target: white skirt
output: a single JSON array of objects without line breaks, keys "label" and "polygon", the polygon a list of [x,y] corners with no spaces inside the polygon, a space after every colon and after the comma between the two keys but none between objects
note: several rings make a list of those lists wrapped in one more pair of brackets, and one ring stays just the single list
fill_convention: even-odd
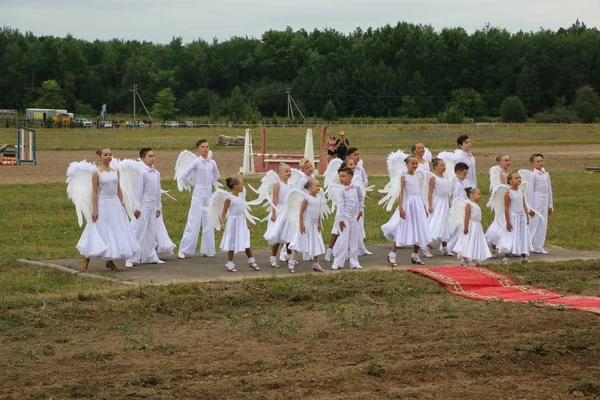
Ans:
[{"label": "white skirt", "polygon": [[433,196],[433,206],[434,212],[429,215],[428,220],[429,227],[432,241],[439,242],[448,242],[450,238],[451,232],[449,221],[449,203],[447,198],[443,198],[440,196]]},{"label": "white skirt", "polygon": [[398,224],[395,236],[395,241],[397,246],[417,245],[423,248],[427,247],[431,242],[431,238],[426,214],[423,202],[420,196],[409,196],[406,201],[405,211],[406,215],[405,219],[400,218],[400,223]]},{"label": "white skirt", "polygon": [[317,256],[325,253],[325,247],[321,233],[318,230],[318,221],[313,221],[304,219],[304,225],[306,229],[306,233],[295,232],[289,246],[289,248],[303,254],[311,259]]},{"label": "white skirt", "polygon": [[459,237],[456,244],[452,250],[456,253],[459,259],[466,258],[471,261],[482,261],[492,257],[488,247],[481,223],[473,221],[469,221],[469,231],[466,235],[462,232],[459,232]]},{"label": "white skirt", "polygon": [[278,215],[274,222],[269,219],[266,233],[263,236],[268,243],[272,246],[279,243],[288,243],[292,240],[292,236],[291,227],[289,219],[285,214]]},{"label": "white skirt", "polygon": [[139,254],[140,249],[127,215],[119,199],[115,198],[98,198],[98,218],[96,222],[87,224],[76,246],[81,255],[87,258],[98,257],[107,260],[124,260],[132,258],[135,255]]},{"label": "white skirt", "polygon": [[506,230],[506,226],[505,219],[504,215],[493,218],[495,219],[490,226],[485,234],[486,242],[487,240],[488,245],[493,246],[497,246],[504,233]]},{"label": "white skirt", "polygon": [[512,227],[512,231],[505,230],[503,235],[498,244],[498,247],[501,253],[508,254],[523,255],[521,254],[529,255],[531,251],[533,251],[531,235],[527,223],[527,214],[516,214],[510,213],[510,219]]},{"label": "white skirt", "polygon": [[395,241],[396,233],[401,219],[399,215],[399,210],[397,207],[394,212],[391,216],[389,220],[385,224],[381,226],[381,229],[385,238],[391,241]]},{"label": "white skirt", "polygon": [[244,214],[240,216],[228,216],[225,229],[220,246],[221,251],[243,252],[248,248],[250,248],[250,234]]},{"label": "white skirt", "polygon": [[164,223],[162,211],[159,218],[157,218],[157,248],[156,250],[158,254],[172,254],[174,249],[176,246],[171,240],[168,234],[166,227]]}]

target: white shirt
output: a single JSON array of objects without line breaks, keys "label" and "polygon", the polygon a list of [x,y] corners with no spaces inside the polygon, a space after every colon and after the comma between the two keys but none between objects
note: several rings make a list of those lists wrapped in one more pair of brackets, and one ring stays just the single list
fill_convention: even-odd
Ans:
[{"label": "white shirt", "polygon": [[[220,174],[216,163],[214,160],[207,158],[199,157],[186,169],[181,178],[186,184],[194,187],[194,194],[197,189],[210,189],[212,185],[216,183],[220,177]],[[192,182],[189,177],[193,173],[195,173],[195,182]]]},{"label": "white shirt", "polygon": [[342,197],[340,200],[340,204],[338,204],[338,213],[342,220],[348,221],[351,223],[356,222],[356,218],[359,212],[360,211],[364,212],[364,201],[365,197],[361,190],[358,186],[350,185],[345,187],[342,193]]},{"label": "white shirt", "polygon": [[543,170],[534,169],[534,170],[529,180],[527,188],[527,197],[530,204],[535,204],[534,201],[535,198],[541,196],[546,196],[548,199],[548,207],[553,209],[553,200],[551,184],[550,178],[548,173]]},{"label": "white shirt", "polygon": [[464,179],[469,182],[465,187],[473,187],[473,188],[477,187],[476,167],[476,163],[475,158],[472,154],[464,151],[460,149],[455,150],[456,159],[456,163],[462,162],[469,166],[467,177]]},{"label": "white shirt", "polygon": [[135,195],[137,200],[140,204],[154,204],[159,211],[162,207],[161,200],[161,183],[159,171],[151,167],[146,166],[146,171],[139,177],[136,188]]}]

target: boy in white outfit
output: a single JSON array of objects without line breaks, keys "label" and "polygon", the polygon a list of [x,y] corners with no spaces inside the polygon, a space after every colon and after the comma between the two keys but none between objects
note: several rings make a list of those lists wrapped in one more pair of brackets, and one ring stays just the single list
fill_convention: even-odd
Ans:
[{"label": "boy in white outfit", "polygon": [[466,164],[468,167],[468,172],[464,186],[465,188],[468,187],[477,188],[476,163],[475,158],[472,154],[472,142],[468,135],[460,135],[457,139],[457,144],[459,149],[455,150],[456,160],[457,164],[461,162]]},{"label": "boy in white outfit", "polygon": [[[211,200],[212,194],[212,188],[217,182],[220,177],[219,171],[216,162],[208,157],[209,153],[209,143],[204,139],[200,139],[196,144],[196,152],[199,157],[191,164],[183,174],[181,178],[186,184],[194,187],[192,200],[185,229],[179,248],[178,257],[182,259],[188,254],[195,254],[200,230],[202,227],[201,254],[206,257],[214,257],[216,251],[215,244],[214,227],[208,226],[208,214],[202,207],[208,207]],[[194,182],[191,181],[190,176],[193,172],[195,176]]]},{"label": "boy in white outfit", "polygon": [[527,198],[529,205],[539,214],[530,219],[529,228],[532,239],[533,248],[533,252],[541,254],[547,254],[544,248],[547,230],[548,218],[553,212],[553,200],[551,183],[549,175],[543,167],[544,158],[542,154],[537,153],[530,156],[530,162],[534,169],[527,186]]},{"label": "boy in white outfit", "polygon": [[363,239],[360,234],[362,232],[359,228],[359,221],[362,217],[364,212],[364,203],[365,195],[359,187],[351,184],[353,173],[352,169],[348,168],[344,168],[339,170],[340,183],[344,186],[336,202],[338,207],[339,225],[339,236],[336,242],[333,252],[335,256],[331,269],[336,270],[343,267],[348,257],[351,269],[363,269],[358,260],[359,246]]}]

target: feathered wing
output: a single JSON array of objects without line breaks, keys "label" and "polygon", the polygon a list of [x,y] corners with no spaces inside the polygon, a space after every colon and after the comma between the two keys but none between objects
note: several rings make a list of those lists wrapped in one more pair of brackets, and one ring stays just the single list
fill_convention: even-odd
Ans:
[{"label": "feathered wing", "polygon": [[170,190],[165,190],[161,189],[161,194],[164,195],[165,195],[173,200],[177,202],[178,200],[171,195],[169,194]]},{"label": "feathered wing", "polygon": [[273,188],[275,184],[280,181],[280,179],[276,172],[270,169],[266,174],[261,180],[261,184],[257,190],[249,184],[250,189],[254,192],[258,194],[257,199],[248,202],[248,205],[257,205],[265,202],[273,204]]},{"label": "feathered wing", "polygon": [[242,197],[244,209],[244,214],[247,221],[255,225],[258,220],[259,222],[259,218],[252,215],[251,212],[251,208],[250,204],[246,202],[246,192],[248,192],[244,189],[240,194],[241,199]]},{"label": "feathered wing", "polygon": [[453,152],[443,151],[438,154],[437,158],[444,160],[446,166],[446,170],[444,174],[445,178],[449,180],[450,180],[455,176],[454,169],[455,166],[457,162],[457,157],[455,153]]},{"label": "feathered wing", "polygon": [[293,234],[299,231],[300,227],[299,216],[302,202],[306,195],[305,193],[294,188],[290,193],[287,199],[284,207],[282,211],[282,215],[285,215],[288,219],[290,223],[290,228]]},{"label": "feathered wing", "polygon": [[401,187],[400,179],[403,173],[406,172],[406,165],[404,161],[408,155],[400,150],[389,154],[387,160],[387,164],[390,180],[383,189],[379,190],[379,192],[384,194],[383,198],[378,202],[379,206],[385,204],[386,211],[391,211],[392,208],[400,193]]},{"label": "feathered wing", "polygon": [[339,179],[338,170],[340,168],[343,161],[338,158],[334,158],[329,162],[326,170],[323,175],[324,177],[324,187],[326,190],[331,183],[339,183]]},{"label": "feathered wing", "polygon": [[454,229],[458,226],[463,227],[466,210],[467,201],[465,199],[456,197],[452,202],[449,215],[449,224],[452,229]]},{"label": "feathered wing", "polygon": [[329,187],[328,194],[329,198],[332,202],[332,209],[339,208],[339,206],[342,200],[343,194],[344,189],[345,191],[345,186],[338,184],[332,183]]},{"label": "feathered wing", "polygon": [[134,219],[134,211],[140,208],[140,204],[136,196],[136,189],[140,178],[147,168],[144,163],[140,161],[129,159],[120,160],[116,165],[116,169],[118,169],[120,173],[120,184],[123,195],[123,201],[127,212],[130,218]]},{"label": "feathered wing", "polygon": [[424,148],[425,152],[423,158],[429,162],[432,162],[432,158],[433,159],[431,151],[426,147]]},{"label": "feathered wing", "polygon": [[494,211],[495,215],[503,215],[505,208],[505,195],[508,191],[510,189],[508,185],[501,184],[495,187],[486,206]]},{"label": "feathered wing", "polygon": [[415,173],[419,181],[420,193],[425,205],[427,208],[430,206],[428,201],[429,195],[429,184],[432,177],[434,177],[434,174],[428,171],[416,171]]},{"label": "feathered wing", "polygon": [[[190,191],[192,186],[187,185],[181,178],[183,174],[187,169],[198,157],[193,153],[187,150],[183,150],[179,155],[176,161],[174,171],[175,171],[174,178],[177,182],[177,186],[179,191],[187,190]],[[189,178],[191,181],[195,181],[195,173],[192,173]]]},{"label": "feathered wing", "polygon": [[332,209],[328,207],[327,199],[326,198],[323,192],[321,190],[317,196],[321,198],[321,203],[320,214],[321,221],[323,221],[332,213]]},{"label": "feathered wing", "polygon": [[501,180],[501,170],[500,166],[496,165],[496,166],[491,167],[489,171],[490,179],[490,193],[492,193],[494,189],[495,188],[502,183]]},{"label": "feathered wing", "polygon": [[92,196],[92,176],[97,167],[93,164],[84,160],[84,161],[70,163],[66,174],[67,192],[68,198],[72,201],[75,206],[79,226],[83,226],[83,217],[88,223],[92,223],[92,211],[93,207]]},{"label": "feathered wing", "polygon": [[525,169],[520,169],[518,172],[522,179],[521,186],[520,184],[519,189],[523,191],[526,195],[527,189],[529,182],[531,175],[532,177],[533,171]]},{"label": "feathered wing", "polygon": [[230,193],[226,191],[219,189],[214,192],[211,198],[211,200],[206,210],[208,214],[208,218],[209,226],[213,226],[216,230],[220,230],[221,226],[221,222],[220,218],[223,211],[224,204]]},{"label": "feathered wing", "polygon": [[297,183],[304,175],[305,174],[301,171],[295,168],[291,168],[291,176],[289,180],[288,181],[291,186],[295,188]]}]

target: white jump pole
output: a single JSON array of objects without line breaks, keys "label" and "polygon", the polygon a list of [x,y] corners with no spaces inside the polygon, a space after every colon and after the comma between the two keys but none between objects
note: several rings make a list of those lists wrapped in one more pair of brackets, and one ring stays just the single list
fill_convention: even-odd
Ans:
[{"label": "white jump pole", "polygon": [[246,129],[245,134],[244,154],[243,159],[243,164],[239,171],[240,174],[250,174],[255,173],[252,142],[250,133],[251,129]]},{"label": "white jump pole", "polygon": [[[314,153],[313,136],[312,129],[307,129],[305,141],[304,158],[310,159],[314,166],[315,160]],[[317,169],[315,169],[315,175],[319,174],[318,173]]]}]

